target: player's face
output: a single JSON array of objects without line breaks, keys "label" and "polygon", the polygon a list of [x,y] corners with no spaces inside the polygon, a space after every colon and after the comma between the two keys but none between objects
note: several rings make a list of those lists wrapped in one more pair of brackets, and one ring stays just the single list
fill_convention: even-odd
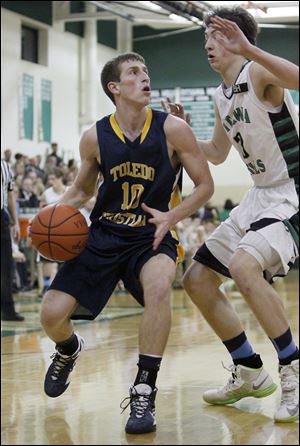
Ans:
[{"label": "player's face", "polygon": [[127,61],[121,64],[120,69],[120,82],[118,82],[119,93],[122,98],[127,99],[131,101],[136,102],[142,105],[148,105],[150,99],[151,93],[150,80],[147,67],[141,62],[132,60],[133,61]]},{"label": "player's face", "polygon": [[228,62],[228,58],[229,54],[224,48],[218,41],[216,37],[217,35],[217,31],[213,29],[210,25],[205,32],[205,49],[207,53],[208,57],[208,61],[212,69],[217,72],[221,72],[224,65]]}]

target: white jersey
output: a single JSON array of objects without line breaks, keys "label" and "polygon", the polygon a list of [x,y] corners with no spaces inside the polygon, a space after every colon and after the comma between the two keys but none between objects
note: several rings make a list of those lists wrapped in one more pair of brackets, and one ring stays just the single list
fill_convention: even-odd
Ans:
[{"label": "white jersey", "polygon": [[53,187],[48,187],[50,188],[45,189],[44,194],[44,198],[47,205],[54,204],[60,199],[63,194],[65,190],[59,193],[58,193],[55,191],[54,191]]},{"label": "white jersey", "polygon": [[298,189],[299,145],[299,136],[298,115],[290,94],[288,90],[284,90],[284,102],[282,106],[275,108],[264,105],[256,96],[250,79],[249,70],[253,62],[247,62],[243,67],[233,87],[226,90],[222,83],[217,89],[215,96],[217,106],[223,126],[229,139],[238,151],[243,161],[246,165],[253,179],[255,186],[262,187],[268,187],[290,182],[292,187]]}]

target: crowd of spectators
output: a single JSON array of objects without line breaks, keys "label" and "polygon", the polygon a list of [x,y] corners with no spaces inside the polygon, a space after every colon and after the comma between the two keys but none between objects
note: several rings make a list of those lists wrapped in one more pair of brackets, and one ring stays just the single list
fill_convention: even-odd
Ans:
[{"label": "crowd of spectators", "polygon": [[[17,203],[17,207],[21,229],[21,241],[17,244],[13,242],[13,255],[15,262],[15,275],[14,288],[15,292],[22,292],[37,288],[40,298],[56,273],[58,265],[49,265],[40,258],[30,246],[27,234],[27,221],[45,205],[55,203],[63,193],[65,189],[73,183],[78,170],[78,165],[75,159],[64,160],[58,153],[58,143],[52,143],[50,153],[44,157],[44,162],[40,154],[31,157],[21,153],[16,153],[13,157],[10,149],[5,150],[3,158],[8,162],[13,172],[15,181],[15,191]],[[175,286],[180,286],[180,278],[191,262],[195,252],[220,222],[226,219],[231,209],[236,205],[228,198],[220,209],[207,203],[205,207],[201,208],[193,215],[177,224],[176,229],[185,252],[185,257],[179,269],[178,278],[175,282]],[[82,211],[87,220],[94,204],[95,198],[94,196]],[[119,284],[118,290],[123,290],[123,285]]]},{"label": "crowd of spectators", "polygon": [[[39,211],[44,205],[55,203],[59,198],[67,187],[74,181],[78,170],[78,165],[75,159],[71,159],[65,162],[62,156],[58,156],[58,143],[52,143],[50,153],[44,156],[44,161],[40,153],[32,157],[22,153],[16,153],[13,157],[11,149],[5,149],[3,158],[9,164],[14,176],[14,187],[16,197],[17,209],[21,231],[21,240],[17,245],[13,239],[13,256],[15,263],[14,288],[14,292],[26,292],[37,288],[41,298],[46,288],[45,284],[49,285],[49,281],[53,278],[57,268],[54,268],[55,263],[44,266],[44,259],[36,255],[36,253],[30,246],[30,242],[27,235],[27,228],[29,219]],[[47,272],[50,268],[53,274]]]}]

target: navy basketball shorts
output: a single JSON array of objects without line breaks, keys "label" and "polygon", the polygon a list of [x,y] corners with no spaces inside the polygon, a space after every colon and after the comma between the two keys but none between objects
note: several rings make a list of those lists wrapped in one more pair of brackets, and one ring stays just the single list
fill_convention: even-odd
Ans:
[{"label": "navy basketball shorts", "polygon": [[176,262],[178,241],[168,232],[155,252],[152,248],[154,233],[142,234],[135,233],[130,237],[122,237],[111,232],[97,224],[90,227],[89,239],[85,248],[76,258],[62,264],[60,269],[48,289],[61,291],[69,294],[77,300],[79,304],[70,319],[87,319],[92,320],[102,311],[113,292],[119,280],[123,281],[125,287],[132,296],[143,306],[143,290],[139,278],[140,271],[145,263],[152,257],[160,253],[166,254]]}]

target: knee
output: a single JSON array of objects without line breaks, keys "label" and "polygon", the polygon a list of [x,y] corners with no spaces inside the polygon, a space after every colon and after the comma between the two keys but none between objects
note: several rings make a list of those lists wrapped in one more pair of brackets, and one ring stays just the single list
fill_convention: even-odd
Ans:
[{"label": "knee", "polygon": [[261,276],[261,270],[258,270],[258,268],[250,262],[247,262],[247,259],[243,259],[238,257],[234,257],[230,262],[228,268],[232,277],[245,297],[249,295],[254,284],[259,276]]},{"label": "knee", "polygon": [[171,288],[172,284],[170,282],[167,278],[161,277],[154,282],[156,283],[149,284],[144,291],[146,304],[149,302],[152,306],[156,307],[156,305],[166,304],[168,305],[170,304],[170,300]]},{"label": "knee", "polygon": [[56,317],[54,313],[48,310],[48,308],[42,308],[40,314],[40,322],[43,328],[47,331],[47,330],[55,328],[58,322]]},{"label": "knee", "polygon": [[[217,276],[207,268],[205,266],[196,264],[192,264],[192,266],[188,269],[184,275],[183,280],[183,285],[185,290],[192,300],[201,298],[202,292],[203,290],[207,294],[206,292],[208,284],[213,285]],[[217,288],[218,284],[216,283],[215,287]]]},{"label": "knee", "polygon": [[185,273],[182,280],[183,286],[185,290],[191,298],[196,294],[198,293],[201,286],[202,277],[201,276],[194,273],[192,269],[188,269]]},{"label": "knee", "polygon": [[40,322],[43,327],[46,331],[53,329],[61,325],[66,318],[57,302],[52,302],[53,299],[49,300],[48,291],[43,298],[43,301],[40,313]]},{"label": "knee", "polygon": [[243,282],[245,278],[246,272],[245,266],[243,264],[239,259],[235,259],[235,258],[231,260],[228,266],[229,271],[234,281],[238,284]]}]

